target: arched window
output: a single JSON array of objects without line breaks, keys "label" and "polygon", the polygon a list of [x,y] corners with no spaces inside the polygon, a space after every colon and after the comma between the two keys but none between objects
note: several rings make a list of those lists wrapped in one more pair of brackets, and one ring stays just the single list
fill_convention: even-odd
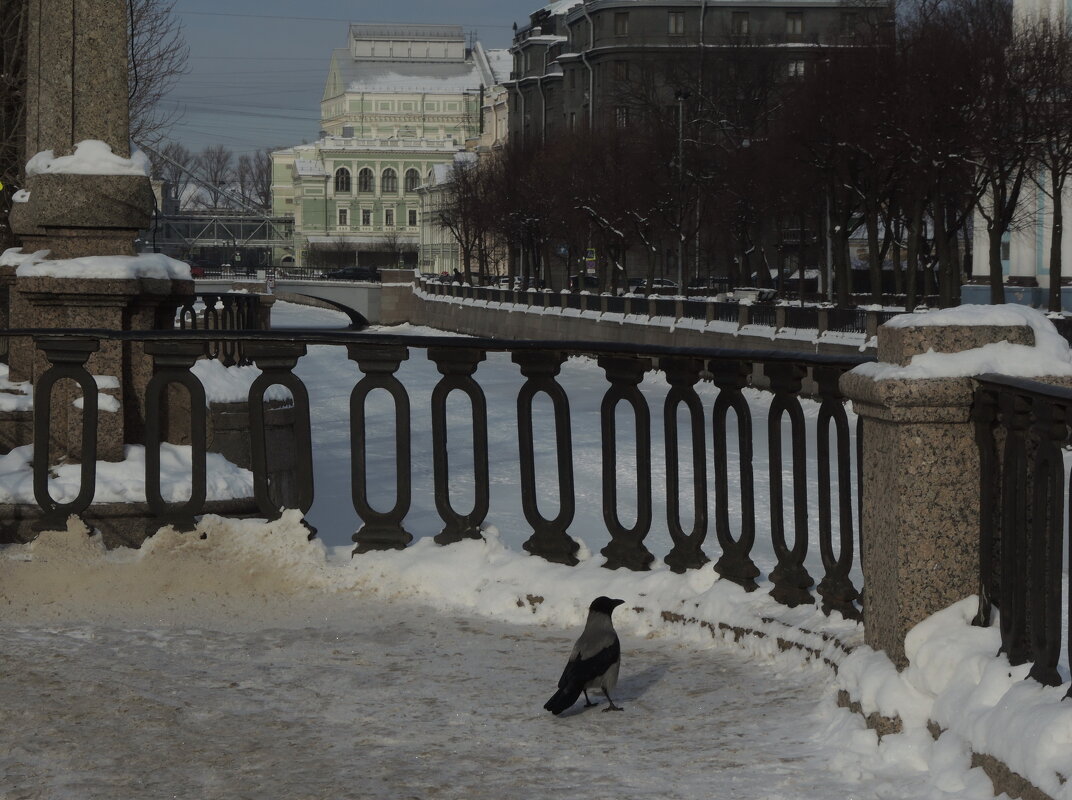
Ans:
[{"label": "arched window", "polygon": [[408,169],[405,174],[405,185],[404,187],[406,192],[413,192],[417,190],[420,184],[420,179],[419,172],[415,169]]},{"label": "arched window", "polygon": [[347,193],[351,191],[351,173],[346,167],[341,167],[335,171],[335,192]]},{"label": "arched window", "polygon": [[374,178],[372,170],[366,167],[361,169],[358,176],[358,192],[370,192],[374,191]]},{"label": "arched window", "polygon": [[397,173],[391,168],[388,168],[383,171],[381,178],[381,190],[383,194],[392,193],[397,193],[398,189]]}]

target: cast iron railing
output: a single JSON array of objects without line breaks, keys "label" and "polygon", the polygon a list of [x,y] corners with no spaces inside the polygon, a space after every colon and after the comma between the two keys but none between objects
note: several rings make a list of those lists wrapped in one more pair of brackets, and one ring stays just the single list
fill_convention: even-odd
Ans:
[{"label": "cast iron railing", "polygon": [[[363,524],[353,537],[357,552],[404,547],[413,539],[403,526],[412,498],[410,396],[397,375],[401,363],[423,349],[442,375],[430,398],[435,504],[444,526],[435,539],[440,545],[478,537],[489,507],[488,403],[476,375],[488,352],[508,352],[525,380],[516,400],[523,514],[532,532],[523,547],[530,553],[556,563],[575,564],[579,543],[569,534],[575,508],[570,400],[558,377],[562,365],[573,356],[595,357],[608,383],[600,408],[603,514],[610,540],[602,549],[607,568],[647,569],[655,558],[644,543],[652,527],[651,411],[639,387],[648,371],[663,371],[670,387],[661,408],[666,460],[667,527],[673,546],[663,559],[677,573],[707,564],[709,485],[706,466],[708,431],[713,455],[718,574],[753,591],[759,571],[753,559],[757,508],[769,516],[776,565],[770,575],[773,598],[790,606],[812,602],[813,579],[804,565],[809,543],[807,434],[799,392],[809,371],[821,402],[815,427],[818,497],[818,533],[823,574],[817,588],[823,609],[858,618],[858,592],[850,578],[855,551],[849,418],[838,385],[839,375],[870,358],[650,346],[409,336],[307,330],[233,334],[197,330],[129,333],[90,331],[12,331],[17,335],[33,335],[53,366],[41,378],[34,396],[37,441],[47,441],[52,385],[60,378],[74,379],[93,398],[93,382],[84,364],[103,338],[142,342],[157,366],[146,396],[147,438],[146,479],[149,512],[163,522],[189,529],[203,509],[205,494],[205,403],[202,389],[190,370],[206,344],[219,338],[237,345],[262,372],[249,391],[251,445],[256,502],[264,518],[278,518],[281,505],[309,512],[314,496],[308,391],[293,370],[309,345],[343,346],[363,374],[350,395],[351,482],[353,505]],[[172,384],[189,392],[193,445],[192,494],[184,503],[165,503],[160,494],[159,450],[164,410],[173,397]],[[396,475],[395,505],[387,511],[374,511],[368,499],[366,399],[377,388],[393,398]],[[447,458],[447,397],[456,391],[468,396],[471,413],[475,502],[468,514],[453,508],[448,488],[453,477]],[[272,472],[262,410],[266,390],[276,384],[288,389],[293,399],[296,475],[287,498],[267,478]],[[773,396],[767,419],[769,498],[755,498],[754,475],[764,464],[752,462],[753,417],[745,390],[757,365],[767,375]],[[619,518],[616,417],[622,404],[631,415],[636,447],[636,516],[630,528]],[[89,458],[82,466],[82,491],[74,501],[60,506],[48,495],[48,447],[36,448],[33,466],[35,497],[48,518],[60,522],[92,503],[96,464]],[[552,520],[539,513],[534,442],[537,436],[552,437],[556,445],[559,514]],[[694,511],[688,531],[680,517],[679,409],[687,412],[691,450]],[[733,519],[729,494],[731,424],[736,428],[739,519]],[[719,390],[711,410],[706,409],[696,389],[700,380],[710,380]],[[553,413],[539,420],[533,414],[534,397],[542,393],[550,399]],[[793,510],[787,523],[783,499],[786,464],[790,465]],[[85,442],[96,440],[96,414],[82,414]],[[838,528],[835,533],[832,503],[836,495]]]},{"label": "cast iron railing", "polygon": [[986,374],[978,378],[973,414],[980,460],[979,610],[975,624],[990,625],[992,607],[1000,610],[1001,648],[1013,666],[1031,662],[1030,676],[1045,685],[1058,685],[1063,682],[1058,669],[1063,638],[1072,655],[1072,633],[1063,627],[1065,508],[1067,492],[1063,455],[1072,431],[1072,390],[1028,380]]},{"label": "cast iron railing", "polygon": [[[242,331],[259,330],[263,328],[260,295],[247,293],[200,293],[186,298],[177,313],[177,325],[180,330],[201,331]],[[243,352],[242,339],[222,337],[205,341],[204,354],[211,358],[217,358],[226,366],[249,363]]]}]

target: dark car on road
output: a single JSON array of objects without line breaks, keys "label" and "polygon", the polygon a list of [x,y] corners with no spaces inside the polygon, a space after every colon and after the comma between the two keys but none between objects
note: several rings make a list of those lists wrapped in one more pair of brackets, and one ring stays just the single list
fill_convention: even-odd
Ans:
[{"label": "dark car on road", "polygon": [[377,281],[379,281],[380,277],[378,272],[375,268],[351,266],[342,268],[328,273],[326,277],[329,280]]}]

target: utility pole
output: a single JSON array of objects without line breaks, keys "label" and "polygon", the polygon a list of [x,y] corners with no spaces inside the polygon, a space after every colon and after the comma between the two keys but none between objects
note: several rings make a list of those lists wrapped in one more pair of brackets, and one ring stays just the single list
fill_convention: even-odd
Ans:
[{"label": "utility pole", "polygon": [[679,293],[684,291],[684,260],[685,238],[684,230],[685,208],[684,185],[684,102],[690,95],[687,90],[680,89],[675,92],[675,97],[678,103],[678,171],[679,229],[677,255],[677,280]]}]

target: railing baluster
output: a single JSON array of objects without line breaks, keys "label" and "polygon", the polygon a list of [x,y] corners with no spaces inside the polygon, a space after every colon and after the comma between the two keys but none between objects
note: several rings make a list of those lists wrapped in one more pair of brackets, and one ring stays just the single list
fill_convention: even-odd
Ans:
[{"label": "railing baluster", "polygon": [[997,535],[1000,523],[998,512],[1001,494],[1001,474],[995,437],[998,417],[998,398],[996,392],[987,387],[979,386],[975,393],[972,413],[980,462],[980,483],[979,608],[972,624],[982,627],[990,627],[994,591],[996,548],[999,543]]},{"label": "railing baluster", "polygon": [[[822,611],[828,615],[835,610],[847,618],[860,619],[860,613],[855,604],[859,595],[849,577],[854,555],[853,514],[849,424],[843,398],[839,390],[839,379],[844,370],[830,367],[815,367],[814,372],[821,401],[816,427],[819,500],[820,550],[825,575],[816,589],[822,598]],[[838,555],[833,554],[829,432],[833,420],[836,436],[839,521],[839,536]]]},{"label": "railing baluster", "polygon": [[[41,336],[34,339],[36,346],[43,350],[51,365],[38,380],[34,387],[34,416],[33,487],[35,499],[44,514],[35,527],[39,531],[65,529],[68,516],[80,515],[89,507],[95,494],[96,482],[96,450],[98,419],[98,389],[94,379],[85,366],[91,354],[99,350],[99,340],[87,337]],[[48,485],[51,444],[51,424],[55,421],[50,411],[54,385],[62,379],[72,379],[80,386],[83,398],[80,458],[80,486],[78,495],[70,503],[57,503],[51,496]]]},{"label": "railing baluster", "polygon": [[[562,352],[520,351],[512,354],[512,360],[519,365],[522,375],[527,379],[517,398],[518,429],[523,513],[535,532],[523,545],[525,550],[553,562],[572,565],[579,563],[576,554],[580,544],[567,534],[575,514],[575,497],[572,440],[568,397],[560,384],[555,379],[567,357]],[[559,494],[559,514],[549,521],[539,512],[535,472],[533,417],[533,399],[538,392],[544,392],[553,403]]]},{"label": "railing baluster", "polygon": [[1012,665],[1024,664],[1028,659],[1026,637],[1026,603],[1027,561],[1025,543],[1027,539],[1027,477],[1026,434],[1029,424],[1030,405],[1026,398],[1010,391],[1003,391],[1000,401],[1001,416],[1006,435],[1003,465],[1001,528],[999,535],[1000,564],[999,591],[1000,626],[1002,649]]},{"label": "railing baluster", "polygon": [[[604,519],[612,540],[600,552],[608,559],[603,566],[609,569],[626,568],[639,571],[649,569],[654,557],[644,545],[644,540],[650,529],[652,519],[650,431],[650,413],[645,399],[638,387],[644,375],[651,367],[650,359],[630,357],[600,356],[598,362],[611,385],[604,396],[601,407],[603,512]],[[615,412],[618,404],[622,399],[630,405],[634,413],[637,461],[637,518],[633,528],[625,529],[618,516],[617,469],[617,450]]]},{"label": "railing baluster", "polygon": [[[294,507],[307,514],[312,504],[314,495],[309,400],[307,389],[293,371],[298,361],[306,352],[306,346],[300,343],[259,341],[250,343],[247,352],[262,372],[251,385],[248,399],[251,429],[251,453],[253,466],[255,498],[262,514],[269,519],[278,519],[281,507]],[[279,385],[289,390],[293,399],[294,463],[293,473],[286,482],[279,478],[270,482],[266,424],[264,408],[265,393],[272,385]]]},{"label": "railing baluster", "polygon": [[[777,601],[791,607],[801,604],[813,603],[814,599],[808,590],[814,582],[804,565],[808,545],[806,465],[806,435],[804,418],[798,395],[806,369],[801,364],[769,363],[763,367],[775,396],[770,407],[768,428],[771,529],[773,546],[779,562],[769,576],[774,585],[771,594]],[[794,542],[792,547],[788,546],[785,537],[782,464],[783,456],[781,422],[784,414],[789,414],[792,442]]]},{"label": "railing baluster", "polygon": [[[367,346],[350,344],[348,348],[349,358],[358,364],[364,375],[352,391],[350,403],[352,469],[351,474],[352,501],[363,526],[351,538],[357,545],[352,554],[364,553],[372,550],[403,549],[414,537],[403,528],[403,521],[410,509],[412,484],[411,465],[411,429],[409,396],[395,374],[403,361],[409,358],[408,349],[398,346]],[[375,389],[383,389],[392,397],[395,407],[395,460],[396,480],[395,503],[391,510],[383,512],[372,509],[368,495],[367,448],[365,407],[368,395]]]},{"label": "railing baluster", "polygon": [[[664,404],[664,428],[667,480],[667,523],[674,546],[664,559],[674,573],[701,567],[710,561],[701,548],[707,536],[708,514],[704,413],[702,404],[695,390],[702,364],[701,360],[688,358],[668,358],[660,361],[670,385]],[[692,448],[694,516],[693,528],[690,534],[685,534],[681,521],[680,502],[679,454],[677,412],[683,402],[689,411]]]},{"label": "railing baluster", "polygon": [[[155,373],[147,385],[145,399],[146,417],[145,486],[147,504],[162,526],[170,524],[179,531],[190,531],[196,527],[195,515],[203,513],[207,495],[206,478],[207,415],[205,389],[190,369],[202,354],[203,348],[200,342],[175,341],[171,342],[145,342],[144,351],[154,357]],[[191,494],[187,501],[172,504],[163,499],[161,492],[160,447],[165,438],[163,431],[165,425],[168,387],[175,383],[186,388],[189,398],[191,449]]]},{"label": "railing baluster", "polygon": [[[713,407],[712,418],[716,499],[716,534],[723,553],[713,568],[721,577],[736,583],[750,592],[758,588],[755,579],[760,573],[750,556],[755,538],[755,515],[753,477],[752,425],[749,407],[742,393],[751,371],[751,363],[737,360],[711,360],[710,367],[714,383],[720,390]],[[737,420],[739,457],[740,515],[741,530],[738,539],[734,539],[730,527],[728,493],[728,413],[732,409]]]},{"label": "railing baluster", "polygon": [[1061,646],[1062,557],[1064,502],[1063,494],[1064,468],[1060,446],[1068,439],[1063,407],[1037,397],[1032,404],[1035,420],[1034,431],[1038,442],[1034,458],[1031,520],[1029,601],[1031,658],[1034,663],[1029,675],[1042,684],[1055,686],[1062,682],[1057,668]]},{"label": "railing baluster", "polygon": [[[486,517],[490,505],[486,398],[482,390],[473,377],[478,365],[485,357],[484,351],[472,348],[455,348],[429,347],[428,358],[435,362],[443,377],[434,388],[431,399],[432,407],[433,457],[436,507],[446,526],[434,539],[439,544],[451,544],[468,538],[481,539],[480,527]],[[475,495],[473,511],[465,515],[458,513],[451,504],[449,493],[449,468],[447,446],[446,401],[449,393],[457,388],[469,397],[472,406]]]}]

